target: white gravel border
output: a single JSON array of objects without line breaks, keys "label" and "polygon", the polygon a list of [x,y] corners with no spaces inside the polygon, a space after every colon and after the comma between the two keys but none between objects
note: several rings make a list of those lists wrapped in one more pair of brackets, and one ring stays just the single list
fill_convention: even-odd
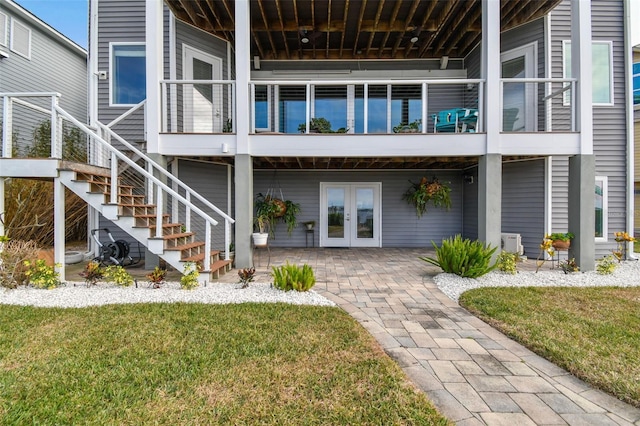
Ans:
[{"label": "white gravel border", "polygon": [[454,301],[458,301],[459,296],[465,291],[476,288],[485,287],[499,287],[554,286],[583,287],[610,286],[616,286],[625,287],[640,286],[640,261],[626,261],[619,264],[612,275],[601,275],[594,271],[565,274],[560,270],[551,270],[545,265],[537,273],[533,271],[519,271],[516,275],[495,271],[475,279],[467,278],[462,278],[454,274],[441,273],[433,278],[439,289]]},{"label": "white gravel border", "polygon": [[164,283],[160,289],[153,289],[146,282],[138,284],[138,289],[134,286],[128,287],[119,287],[111,284],[101,283],[91,287],[87,287],[84,282],[68,282],[63,286],[50,290],[37,289],[23,286],[16,289],[6,289],[0,290],[0,304],[20,305],[25,306],[75,308],[113,304],[156,303],[178,303],[233,304],[250,302],[265,303],[274,303],[278,302],[299,305],[336,306],[333,302],[320,295],[314,291],[302,292],[293,291],[285,292],[275,288],[267,283],[251,283],[248,288],[241,289],[239,284],[208,283],[206,287],[202,285],[193,290],[181,290],[179,283]]}]

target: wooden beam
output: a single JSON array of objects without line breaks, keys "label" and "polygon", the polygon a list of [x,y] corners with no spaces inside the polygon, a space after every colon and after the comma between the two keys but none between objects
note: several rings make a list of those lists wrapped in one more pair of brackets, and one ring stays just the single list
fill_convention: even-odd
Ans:
[{"label": "wooden beam", "polygon": [[[389,22],[389,26],[393,25],[396,21],[401,5],[404,0],[396,0]],[[387,29],[382,41],[378,48],[378,58],[381,58],[381,56],[392,31]]]},{"label": "wooden beam", "polygon": [[358,41],[360,34],[362,26],[362,23],[366,7],[367,1],[368,0],[362,0],[362,2],[359,13],[359,17],[357,30],[354,41],[352,52],[352,56],[355,57],[358,49],[357,47],[358,45]]},{"label": "wooden beam", "polygon": [[[410,25],[413,20],[413,17],[417,8],[420,3],[420,0],[414,0],[406,19],[405,20],[405,26]],[[404,34],[400,34],[397,38],[391,53],[391,57],[395,57],[397,51],[402,41]]]},{"label": "wooden beam", "polygon": [[[260,10],[261,16],[263,20],[265,26],[268,26],[268,20],[264,9],[263,0],[257,0],[257,3]],[[271,31],[267,32],[267,36],[270,43],[273,54],[274,55],[274,59],[278,59],[278,52],[273,39],[271,32],[269,32]]]},{"label": "wooden beam", "polygon": [[343,29],[341,33],[341,37],[339,51],[339,57],[342,58],[343,51],[346,32],[348,15],[349,9],[349,0],[345,0],[345,6],[343,12],[342,27]]},{"label": "wooden beam", "polygon": [[377,31],[378,31],[378,26],[385,2],[384,0],[379,0],[378,6],[375,17],[373,27],[373,31],[369,35],[367,46],[365,50],[365,55],[368,56],[374,39]]},{"label": "wooden beam", "polygon": [[440,33],[443,29],[451,16],[451,15],[455,9],[456,1],[454,0],[447,0],[443,7],[442,11],[436,19],[438,27],[435,32],[431,33],[426,43],[423,44],[418,53],[418,57],[422,57],[428,48],[431,47],[433,40],[437,39]]},{"label": "wooden beam", "polygon": [[[286,34],[283,29],[281,29],[280,33],[281,33],[286,54],[286,59],[291,59],[288,43],[286,36]],[[281,5],[280,0],[275,0],[276,9],[277,9],[278,18],[281,28],[285,28],[284,27],[283,22],[283,18],[281,9]]]}]

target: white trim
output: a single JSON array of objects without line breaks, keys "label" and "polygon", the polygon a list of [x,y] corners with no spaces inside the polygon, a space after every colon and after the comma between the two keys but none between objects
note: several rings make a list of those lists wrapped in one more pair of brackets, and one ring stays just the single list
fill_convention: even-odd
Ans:
[{"label": "white trim", "polygon": [[548,156],[545,160],[545,179],[544,183],[545,191],[544,223],[544,235],[548,235],[552,233],[553,225],[553,156]]},{"label": "white trim", "polygon": [[[89,123],[93,128],[97,128],[98,116],[98,85],[99,87],[98,77],[98,0],[90,0],[89,9],[89,43],[88,68],[88,95]],[[88,224],[91,226],[91,222]]]},{"label": "white trim", "polygon": [[[169,76],[170,80],[177,80],[177,56],[176,52],[177,48],[176,33],[176,19],[173,13],[169,10]],[[170,125],[172,130],[177,129],[177,102],[171,102],[170,119]],[[170,95],[169,93],[170,99],[177,100],[177,89],[176,85],[170,85],[169,87]],[[162,117],[163,123],[166,117]]]},{"label": "white trim", "polygon": [[[23,57],[29,60],[31,59],[31,49],[32,45],[31,42],[32,38],[31,36],[32,30],[26,25],[12,17],[11,20],[10,50]],[[14,47],[14,43],[16,39],[15,31],[17,26],[21,29],[26,30],[27,34],[27,53],[18,50]]]},{"label": "white trim", "polygon": [[[635,172],[635,163],[634,126],[629,124],[626,131],[627,153],[626,199],[627,208],[626,213],[626,232],[630,235],[634,235],[635,222],[635,184],[634,180]],[[629,87],[633,89],[633,50],[631,44],[631,13],[629,0],[624,0],[624,38],[625,42],[624,46],[625,52],[625,87]],[[634,113],[634,97],[633,90],[626,91],[626,123],[633,123]],[[633,247],[633,243],[628,243],[628,258],[635,259]]]},{"label": "white trim", "polygon": [[4,30],[0,35],[0,46],[2,46],[7,47],[7,43],[8,41],[7,37],[8,31],[8,25],[9,21],[8,19],[8,15],[2,12],[0,12],[0,21],[4,20],[4,24],[0,25],[0,30],[3,26]]},{"label": "white trim", "polygon": [[139,102],[127,104],[115,103],[113,101],[113,87],[115,80],[115,74],[113,68],[113,59],[114,47],[119,46],[140,46],[144,47],[145,61],[146,64],[146,42],[109,42],[109,72],[108,76],[109,80],[109,107],[129,107],[137,105]]},{"label": "white trim", "polygon": [[[600,182],[603,190],[602,197],[602,217],[603,215],[602,223],[602,227],[603,237],[595,237],[595,242],[608,242],[608,194],[609,190],[608,185],[608,176],[600,176],[596,175],[595,178],[595,183]],[[595,184],[594,186],[594,192],[595,190]]]}]

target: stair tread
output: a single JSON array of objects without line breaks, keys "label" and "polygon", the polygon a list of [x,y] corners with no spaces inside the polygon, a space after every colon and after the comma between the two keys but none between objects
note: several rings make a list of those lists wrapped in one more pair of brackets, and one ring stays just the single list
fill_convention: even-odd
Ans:
[{"label": "stair tread", "polygon": [[118,203],[119,206],[126,207],[156,207],[156,205],[154,204],[128,204]]},{"label": "stair tread", "polygon": [[[202,253],[197,254],[184,258],[179,259],[184,262],[190,262],[188,261],[195,262],[204,260],[204,252]],[[210,254],[212,256],[216,256],[220,254],[220,251],[212,250]],[[213,261],[217,263],[218,260]]]},{"label": "stair tread", "polygon": [[[155,214],[136,214],[132,216],[135,218],[154,218],[158,216]],[[163,217],[167,217],[170,215],[165,213],[166,214],[162,214]]]},{"label": "stair tread", "polygon": [[192,236],[195,235],[194,233],[190,232],[187,232],[185,233],[172,234],[164,235],[161,237],[166,240],[170,239],[174,239]]},{"label": "stair tread", "polygon": [[200,271],[203,272],[209,272],[213,271],[218,270],[223,267],[232,263],[232,261],[230,260],[220,260],[213,262],[210,264],[210,268],[212,268],[208,271]]},{"label": "stair tread", "polygon": [[196,241],[191,243],[181,245],[173,247],[165,248],[165,251],[180,251],[198,247],[199,246],[204,246],[205,244],[204,242],[200,242]]}]

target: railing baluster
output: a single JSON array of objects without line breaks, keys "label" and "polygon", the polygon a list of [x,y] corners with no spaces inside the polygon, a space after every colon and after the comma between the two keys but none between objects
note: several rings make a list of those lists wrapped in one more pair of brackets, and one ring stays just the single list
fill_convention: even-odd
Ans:
[{"label": "railing baluster", "polygon": [[110,204],[118,204],[118,181],[119,177],[118,168],[118,160],[116,154],[112,151],[111,156],[110,173]]},{"label": "railing baluster", "polygon": [[162,238],[163,231],[162,227],[163,221],[162,216],[163,218],[163,191],[158,188],[156,196],[156,227],[155,238]]},{"label": "railing baluster", "polygon": [[203,265],[205,271],[210,271],[211,263],[211,238],[212,234],[211,229],[211,225],[209,221],[205,221],[205,255]]},{"label": "railing baluster", "polygon": [[187,203],[185,203],[185,225],[187,230],[190,231],[191,229],[191,210],[189,206],[190,206],[191,202],[191,194],[187,192],[185,196],[187,201]]},{"label": "railing baluster", "polygon": [[2,156],[5,158],[12,158],[12,145],[13,123],[13,97],[7,96],[3,96],[3,110],[4,124],[2,130]]}]

